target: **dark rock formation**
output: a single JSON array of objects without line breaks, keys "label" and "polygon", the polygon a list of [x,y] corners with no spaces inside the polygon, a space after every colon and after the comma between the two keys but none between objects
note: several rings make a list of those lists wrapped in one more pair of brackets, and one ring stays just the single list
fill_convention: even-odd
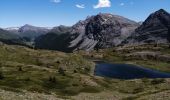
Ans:
[{"label": "dark rock formation", "polygon": [[162,9],[159,10],[151,14],[143,23],[140,27],[136,29],[134,33],[127,39],[122,43],[124,44],[129,44],[134,45],[134,44],[136,45],[146,43],[169,43],[170,41],[170,14],[164,10]]},{"label": "dark rock formation", "polygon": [[[61,50],[61,48],[65,48],[63,49],[67,51],[82,50],[87,50],[87,51],[91,50],[95,48],[107,48],[119,45],[121,42],[129,36],[130,36],[133,31],[139,26],[139,24],[135,22],[120,16],[109,14],[97,14],[99,15],[89,17],[85,20],[84,21],[80,21],[76,24],[74,25],[70,28],[61,26],[59,27],[54,28],[51,32],[45,35],[38,38],[35,43],[37,48],[57,50]],[[63,37],[63,33],[67,33],[67,37],[65,34]],[[59,46],[59,44],[62,44],[62,46]],[[66,31],[63,31],[63,29],[65,30],[66,28]],[[63,42],[67,42],[68,43],[63,43]],[[51,36],[52,34],[53,32],[53,36]]]}]

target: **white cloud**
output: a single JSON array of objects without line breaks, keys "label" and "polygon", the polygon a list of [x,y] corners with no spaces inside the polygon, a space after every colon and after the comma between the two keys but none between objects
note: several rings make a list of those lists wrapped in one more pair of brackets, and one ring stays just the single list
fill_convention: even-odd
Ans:
[{"label": "white cloud", "polygon": [[81,8],[81,9],[85,8],[85,5],[83,4],[77,4],[75,5],[77,8]]},{"label": "white cloud", "polygon": [[111,7],[111,1],[109,0],[99,0],[98,4],[96,5],[94,5],[94,7],[95,9],[100,8],[107,7]]},{"label": "white cloud", "polygon": [[120,6],[124,6],[125,4],[124,3],[120,3]]},{"label": "white cloud", "polygon": [[50,0],[55,3],[60,3],[62,1],[60,0]]}]

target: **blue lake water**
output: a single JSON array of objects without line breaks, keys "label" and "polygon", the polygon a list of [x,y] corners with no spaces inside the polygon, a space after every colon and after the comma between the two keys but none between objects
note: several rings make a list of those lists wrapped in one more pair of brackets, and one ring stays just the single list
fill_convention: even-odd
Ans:
[{"label": "blue lake water", "polygon": [[97,76],[107,77],[111,78],[126,79],[132,79],[147,78],[170,78],[170,73],[161,72],[159,71],[146,68],[138,66],[127,64],[114,64],[102,62],[96,62],[96,66],[94,74]]}]

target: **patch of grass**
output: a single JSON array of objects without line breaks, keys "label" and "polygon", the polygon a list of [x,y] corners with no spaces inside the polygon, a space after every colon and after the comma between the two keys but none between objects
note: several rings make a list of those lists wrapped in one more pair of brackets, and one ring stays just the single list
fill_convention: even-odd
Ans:
[{"label": "patch of grass", "polygon": [[10,91],[18,93],[24,93],[20,90],[15,88],[8,87],[0,86],[1,89],[8,91]]},{"label": "patch of grass", "polygon": [[89,86],[84,86],[81,90],[81,92],[91,93],[95,93],[103,91],[101,90],[103,89],[99,87]]},{"label": "patch of grass", "polygon": [[[0,46],[0,59],[1,65],[3,68],[3,70],[0,70],[1,79],[3,78],[3,79],[4,80],[0,80],[0,86],[6,87],[10,88],[7,90],[11,91],[19,89],[22,89],[27,90],[33,92],[46,93],[48,94],[53,92],[58,94],[65,95],[65,94],[70,95],[75,95],[79,93],[85,88],[81,86],[83,85],[76,76],[82,74],[80,73],[86,74],[90,74],[92,70],[91,71],[91,67],[93,67],[93,63],[89,61],[84,59],[82,56],[74,54],[66,54],[58,52],[50,51],[37,50],[33,50],[22,47],[18,47],[8,46],[6,45],[1,48]],[[74,70],[76,70],[76,74],[75,75],[73,74]],[[3,77],[4,75],[6,77],[4,78]],[[58,68],[62,68],[62,70],[60,69]]]},{"label": "patch of grass", "polygon": [[144,91],[145,85],[144,87],[145,84],[134,82],[136,81],[121,81],[116,84],[114,85],[116,85],[115,89],[120,92],[123,93],[132,94],[136,94]]},{"label": "patch of grass", "polygon": [[138,60],[134,61],[136,60],[132,61],[134,64],[142,66],[148,68],[160,71],[164,72],[168,72],[169,74],[170,70],[170,66],[169,68],[170,64],[170,63],[166,62],[160,62],[162,61],[157,62],[159,61],[148,60],[146,61]]},{"label": "patch of grass", "polygon": [[68,87],[62,90],[61,91],[62,94],[61,95],[65,96],[63,95],[67,96],[65,95],[69,96],[76,95],[80,93],[81,91],[80,92],[81,88],[82,87],[75,87],[77,88],[73,87]]},{"label": "patch of grass", "polygon": [[165,83],[166,80],[164,79],[153,79],[151,82],[152,85],[157,85],[158,84]]},{"label": "patch of grass", "polygon": [[123,98],[122,100],[135,100],[139,97],[134,96],[130,96],[130,97]]},{"label": "patch of grass", "polygon": [[[155,57],[150,56],[146,56],[145,59],[140,56],[135,57],[127,56],[128,55],[132,53],[132,54],[136,52],[144,52],[142,51],[147,52],[145,51],[150,52],[157,52],[168,56],[170,52],[170,50],[165,44],[165,46],[160,44],[155,47],[154,44],[150,44],[152,45],[146,45],[136,46],[128,47],[120,48],[122,47],[114,48],[100,50],[102,51],[99,53],[103,55],[103,57],[99,59],[101,60],[102,58],[102,60],[114,63],[129,63],[142,66],[144,67],[153,69],[165,72],[170,72],[170,62],[162,60],[161,58],[157,58],[155,55]],[[96,54],[97,56],[97,52],[95,52]]]},{"label": "patch of grass", "polygon": [[99,78],[93,78],[94,81],[102,87],[108,89],[108,90],[112,90],[113,88],[112,89],[113,84],[117,84],[115,83],[119,82],[119,80],[115,80],[114,78],[114,80],[109,78],[97,79]]}]

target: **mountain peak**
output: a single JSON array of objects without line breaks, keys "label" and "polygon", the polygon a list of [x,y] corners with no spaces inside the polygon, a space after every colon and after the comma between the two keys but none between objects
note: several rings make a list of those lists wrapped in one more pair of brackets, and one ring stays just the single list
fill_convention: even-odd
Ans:
[{"label": "mountain peak", "polygon": [[170,14],[166,11],[163,9],[161,9],[157,11],[150,15],[153,17],[163,17],[170,16]]},{"label": "mountain peak", "polygon": [[145,27],[145,28],[147,27],[151,27],[154,28],[152,27],[153,25],[156,29],[161,28],[165,26],[169,26],[170,24],[170,14],[166,11],[163,9],[161,9],[153,13],[146,19],[141,27],[138,28],[142,28],[141,29]]},{"label": "mountain peak", "polygon": [[168,12],[163,9],[159,9],[159,10],[155,12],[162,13],[166,13]]},{"label": "mountain peak", "polygon": [[34,27],[32,25],[26,24],[23,26],[21,27]]},{"label": "mountain peak", "polygon": [[111,15],[112,17],[112,14],[108,13],[100,13],[96,15],[103,16],[110,16]]},{"label": "mountain peak", "polygon": [[163,9],[161,9],[153,13],[144,21],[140,27],[138,27],[129,39],[129,40],[127,39],[128,42],[133,44],[133,43],[137,44],[144,43],[169,43],[170,39],[169,38],[170,34],[169,36],[170,22],[170,14]]},{"label": "mountain peak", "polygon": [[100,13],[95,16],[94,17],[94,18],[99,19],[105,21],[109,19],[112,19],[113,17],[113,15],[109,13]]}]

